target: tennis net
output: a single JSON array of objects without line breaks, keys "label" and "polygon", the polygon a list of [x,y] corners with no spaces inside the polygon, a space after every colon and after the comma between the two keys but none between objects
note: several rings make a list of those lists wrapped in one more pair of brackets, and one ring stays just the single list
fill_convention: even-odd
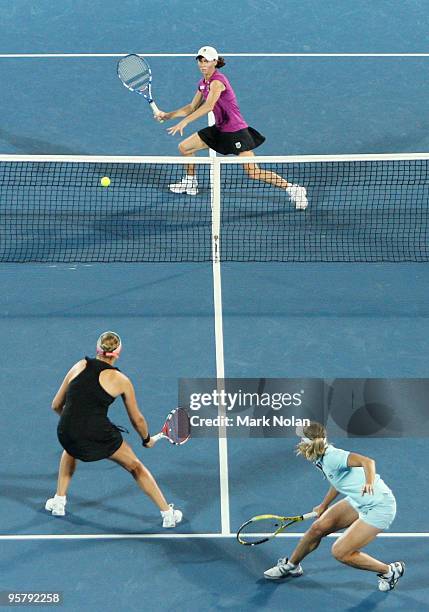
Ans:
[{"label": "tennis net", "polygon": [[[429,261],[429,154],[392,155],[289,157],[223,158],[134,158],[42,156],[0,156],[0,262],[192,262],[212,261],[213,253],[223,261],[334,262]],[[180,183],[189,162],[196,163],[197,195],[172,193],[169,185]],[[268,174],[273,173],[307,189],[308,207],[304,210],[297,209],[281,181]],[[111,185],[105,189],[99,184],[102,176],[110,177]],[[258,179],[271,176],[271,183]]]}]

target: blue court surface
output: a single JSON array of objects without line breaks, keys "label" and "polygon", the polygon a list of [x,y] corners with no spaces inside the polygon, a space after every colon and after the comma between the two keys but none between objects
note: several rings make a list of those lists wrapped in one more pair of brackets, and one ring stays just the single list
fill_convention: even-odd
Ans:
[{"label": "blue court surface", "polygon": [[[177,401],[178,378],[215,378],[219,370],[219,335],[215,334],[212,263],[6,263],[0,265],[1,410],[2,442],[0,477],[0,592],[62,592],[62,610],[246,610],[424,611],[429,609],[426,551],[429,533],[425,509],[429,495],[426,473],[429,451],[427,438],[333,439],[334,444],[374,458],[379,472],[395,493],[399,509],[393,526],[364,550],[385,562],[404,559],[407,570],[397,589],[390,593],[378,592],[376,575],[339,564],[329,552],[335,538],[327,538],[303,563],[305,575],[295,581],[267,582],[262,572],[291,551],[304,528],[294,526],[287,536],[255,548],[239,546],[233,535],[244,520],[261,512],[306,511],[319,504],[328,487],[319,473],[294,453],[294,439],[194,439],[180,448],[162,441],[153,449],[143,449],[119,400],[108,413],[113,422],[133,430],[125,438],[154,475],[168,499],[184,511],[184,521],[173,531],[163,531],[157,510],[125,471],[107,461],[78,465],[69,493],[66,517],[53,517],[44,510],[44,501],[54,493],[61,450],[56,435],[57,416],[49,406],[68,368],[85,355],[93,356],[97,335],[107,328],[120,332],[125,347],[118,366],[133,380],[140,406],[154,431]],[[237,1],[164,0],[83,1],[25,0],[0,4],[0,72],[2,87],[0,154],[176,156],[178,140],[152,119],[145,100],[124,90],[115,74],[118,56],[132,51],[150,56],[156,101],[166,111],[190,102],[199,77],[193,57],[202,44],[215,45],[226,58],[225,74],[232,80],[247,121],[267,137],[257,155],[319,155],[424,152],[429,150],[429,55],[425,55],[429,18],[424,0],[303,0]],[[225,263],[221,264],[224,373],[228,378],[426,378],[429,343],[428,263]]]}]

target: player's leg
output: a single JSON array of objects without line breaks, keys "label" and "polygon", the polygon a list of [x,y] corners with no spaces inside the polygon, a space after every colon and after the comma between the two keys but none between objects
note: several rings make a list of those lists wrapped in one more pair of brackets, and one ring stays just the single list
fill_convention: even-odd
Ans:
[{"label": "player's leg", "polygon": [[405,564],[400,561],[388,564],[378,560],[360,550],[376,538],[377,534],[384,530],[367,523],[360,518],[352,524],[342,536],[336,541],[332,547],[332,555],[339,561],[352,567],[363,570],[377,572],[378,576],[378,588],[382,591],[388,591],[393,589],[403,574],[405,569]]},{"label": "player's leg", "polygon": [[358,519],[358,512],[345,500],[341,500],[329,508],[315,521],[312,524],[305,534],[300,540],[290,557],[291,563],[295,564],[299,563],[302,559],[318,547],[322,538],[329,534],[345,528],[349,526]]},{"label": "player's leg", "polygon": [[356,568],[381,573],[386,573],[389,569],[389,565],[380,561],[359,550],[370,543],[382,530],[366,523],[359,518],[338,539],[332,546],[332,554],[338,561]]},{"label": "player's leg", "polygon": [[[181,155],[189,157],[193,156],[199,151],[208,148],[208,145],[203,142],[198,133],[194,133],[184,140],[179,143],[178,147]],[[195,174],[195,166],[190,164],[187,168],[189,173]]]},{"label": "player's leg", "polygon": [[134,478],[139,486],[154,502],[158,506],[160,510],[168,510],[168,505],[163,495],[151,473],[142,463],[137,457],[131,447],[124,441],[119,448],[109,459],[117,463],[127,470]]},{"label": "player's leg", "polygon": [[178,510],[174,510],[172,506],[168,504],[158,485],[150,472],[142,463],[131,448],[124,440],[119,448],[109,459],[119,464],[131,474],[139,486],[159,508],[164,519],[163,527],[174,527],[176,523],[180,522],[182,518],[182,513]]},{"label": "player's leg", "polygon": [[332,506],[315,521],[300,540],[289,558],[280,559],[277,565],[265,572],[264,575],[267,579],[279,579],[288,576],[300,576],[303,572],[299,562],[318,547],[322,538],[331,533],[349,526],[359,518],[357,511],[345,500],[341,500]]},{"label": "player's leg", "polygon": [[[308,205],[308,201],[306,195],[306,189],[302,186],[290,183],[285,179],[279,175],[269,170],[262,169],[255,163],[251,163],[249,164],[244,164],[243,169],[251,179],[265,182],[286,191],[297,209],[305,209]],[[239,153],[239,157],[254,157],[254,153],[252,150]]]},{"label": "player's leg", "polygon": [[57,490],[56,494],[59,496],[66,496],[71,480],[76,468],[77,464],[77,460],[64,450],[61,457],[58,478],[57,486]]},{"label": "player's leg", "polygon": [[[266,170],[261,169],[256,163],[251,163],[249,164],[243,164],[243,168],[250,178],[268,183],[285,190],[290,186],[290,183],[279,175],[273,172]],[[254,151],[246,151],[238,154],[239,157],[254,157]]]},{"label": "player's leg", "polygon": [[51,512],[56,516],[65,516],[66,495],[77,464],[77,460],[64,450],[61,457],[59,469],[56,495],[52,498],[48,499],[45,505],[45,509]]},{"label": "player's leg", "polygon": [[378,573],[378,588],[382,591],[387,591],[394,588],[400,577],[404,574],[405,564],[401,561],[387,564],[361,551],[370,542],[381,532],[389,528],[396,515],[396,501],[392,494],[386,494],[380,502],[373,505],[362,514],[360,519],[354,522],[347,530],[335,543],[332,548],[332,552],[335,558],[341,562],[356,568]]},{"label": "player's leg", "polygon": [[[196,176],[195,164],[190,164],[186,166],[186,173],[180,182],[171,184],[169,185],[169,189],[174,193],[186,193],[189,195],[198,195],[198,186]],[[208,147],[202,140],[197,133],[195,133],[179,143],[178,147],[181,154],[186,157],[192,157],[200,150],[206,149]]]}]

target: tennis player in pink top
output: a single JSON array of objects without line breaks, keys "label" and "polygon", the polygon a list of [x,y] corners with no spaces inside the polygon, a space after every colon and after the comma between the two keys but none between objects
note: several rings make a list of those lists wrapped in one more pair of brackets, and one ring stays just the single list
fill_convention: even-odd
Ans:
[{"label": "tennis player in pink top", "polygon": [[[178,147],[183,156],[194,156],[198,150],[210,148],[223,155],[233,154],[245,157],[254,156],[253,150],[265,141],[265,137],[248,125],[241,114],[234,91],[228,79],[217,70],[225,65],[224,60],[213,47],[204,46],[197,53],[198,66],[202,74],[202,78],[198,83],[198,90],[190,103],[174,111],[168,112],[160,111],[155,119],[163,121],[183,117],[181,121],[167,130],[171,135],[182,134],[188,124],[213,111],[215,118],[215,125],[198,131],[181,142]],[[296,209],[305,210],[308,205],[306,190],[303,186],[290,183],[276,173],[262,169],[256,163],[244,164],[244,169],[250,178],[271,184],[286,191]],[[170,190],[175,193],[198,194],[198,184],[194,165],[188,164],[184,178],[180,182],[169,186]]]}]

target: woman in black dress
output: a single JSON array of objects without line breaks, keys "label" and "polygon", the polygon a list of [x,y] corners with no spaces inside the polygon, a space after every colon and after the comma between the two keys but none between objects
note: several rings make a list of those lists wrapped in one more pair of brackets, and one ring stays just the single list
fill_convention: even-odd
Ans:
[{"label": "woman in black dress", "polygon": [[160,509],[163,520],[163,527],[175,527],[182,519],[182,513],[167,503],[153,476],[137,457],[132,449],[123,439],[119,428],[108,419],[107,412],[110,405],[118,396],[122,396],[131,423],[142,438],[143,445],[149,449],[155,443],[149,434],[146,420],[139,410],[133,386],[130,380],[114,366],[122,347],[119,335],[109,331],[102,334],[97,341],[97,355],[95,359],[87,357],[79,361],[70,369],[53,400],[52,407],[60,416],[57,432],[59,440],[64,449],[60,463],[56,496],[47,500],[45,508],[54,515],[61,516],[65,515],[66,494],[78,460],[87,462],[109,459],[117,463],[130,472],[140,487]]}]

